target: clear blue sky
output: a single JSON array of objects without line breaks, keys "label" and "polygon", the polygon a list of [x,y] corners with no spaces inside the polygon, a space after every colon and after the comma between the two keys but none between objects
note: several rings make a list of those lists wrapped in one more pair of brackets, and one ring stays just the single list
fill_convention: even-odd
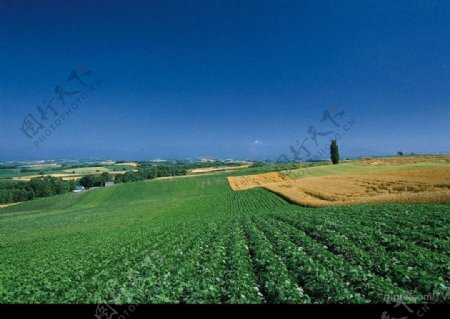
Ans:
[{"label": "clear blue sky", "polygon": [[[164,157],[211,156],[246,158],[276,157],[282,153],[292,155],[288,147],[309,137],[308,128],[313,125],[319,133],[336,129],[330,121],[320,122],[323,112],[333,107],[346,113],[339,121],[354,120],[356,124],[338,141],[342,155],[390,154],[401,150],[405,152],[450,152],[450,2],[436,1],[179,1],[66,1],[0,1],[0,159],[76,158],[99,157],[118,159],[142,159]],[[53,105],[59,116],[71,101],[97,79],[104,81],[38,148],[32,143],[45,129],[29,132],[31,139],[21,129],[28,113],[42,121],[36,106],[55,97]],[[81,77],[86,87],[75,80],[67,81],[72,68],[82,72],[80,64],[93,73]],[[55,85],[63,87],[66,106],[62,105],[55,92]],[[331,135],[318,137],[320,148]],[[47,109],[47,125],[53,118],[53,114]]]}]

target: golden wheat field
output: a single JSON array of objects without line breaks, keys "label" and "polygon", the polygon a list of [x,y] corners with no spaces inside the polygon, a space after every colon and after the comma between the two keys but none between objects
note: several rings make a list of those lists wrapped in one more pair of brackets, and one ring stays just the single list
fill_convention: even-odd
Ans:
[{"label": "golden wheat field", "polygon": [[395,157],[377,158],[365,158],[360,160],[361,163],[372,165],[382,165],[403,164],[408,164],[421,163],[432,162],[434,163],[439,162],[443,162],[450,163],[450,156],[446,155],[434,155],[432,156],[399,156]]},{"label": "golden wheat field", "polygon": [[[302,206],[317,207],[350,204],[379,203],[450,203],[450,167],[436,166],[432,164],[438,161],[448,161],[448,157],[432,157],[391,158],[383,159],[365,159],[355,164],[362,165],[377,165],[381,169],[367,171],[355,165],[354,173],[348,173],[348,165],[341,174],[335,174],[334,170],[338,172],[341,168],[337,165],[317,168],[320,173],[324,173],[324,168],[328,171],[329,175],[298,178],[294,179],[282,173],[269,173],[256,175],[232,177],[229,178],[230,187],[234,190],[242,190],[257,187],[262,187],[287,199]],[[428,166],[420,166],[414,169],[406,164],[420,163],[431,164]],[[405,169],[400,168],[399,164],[405,164]],[[386,170],[390,165],[394,169]]]},{"label": "golden wheat field", "polygon": [[293,202],[306,206],[312,206],[316,207],[356,203],[450,203],[450,170],[433,169],[431,170],[397,171],[388,173],[369,173],[314,177],[264,185],[265,188],[286,198]]},{"label": "golden wheat field", "polygon": [[281,173],[275,172],[267,173],[262,174],[239,176],[227,177],[229,183],[231,188],[236,191],[248,189],[261,186],[264,186],[268,184],[287,181],[291,179],[289,177]]}]

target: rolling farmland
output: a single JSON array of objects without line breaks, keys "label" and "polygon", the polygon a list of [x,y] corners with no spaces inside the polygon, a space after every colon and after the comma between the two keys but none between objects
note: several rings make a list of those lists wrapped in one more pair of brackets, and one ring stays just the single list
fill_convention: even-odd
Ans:
[{"label": "rolling farmland", "polygon": [[[5,303],[96,303],[104,301],[114,303],[378,303],[393,295],[401,295],[407,301],[414,296],[434,293],[443,296],[449,293],[450,257],[449,205],[361,205],[321,208],[305,208],[290,204],[274,194],[261,188],[233,192],[226,178],[233,172],[168,180],[156,180],[119,185],[83,193],[72,193],[27,202],[0,209],[1,247],[0,301]],[[245,174],[259,171],[248,169]]]},{"label": "rolling farmland", "polygon": [[242,176],[233,176],[227,178],[231,188],[236,191],[248,189],[260,186],[264,186],[268,184],[283,182],[290,180],[287,176],[281,173],[275,172],[267,173]]},{"label": "rolling farmland", "polygon": [[325,165],[294,169],[276,173],[266,173],[253,175],[235,176],[228,177],[231,189],[238,191],[258,187],[262,187],[291,201],[302,206],[313,207],[338,206],[347,204],[426,203],[433,203],[450,204],[450,156],[416,156],[416,157],[367,159],[358,161],[348,161],[338,165]]},{"label": "rolling farmland", "polygon": [[[65,180],[73,180],[78,179],[85,175],[92,175],[107,172],[110,174],[123,174],[129,171],[135,171],[136,169],[135,163],[126,163],[122,164],[113,164],[106,166],[91,166],[76,168],[71,168],[67,169],[65,168],[55,167],[51,170],[49,170],[49,166],[47,165],[42,166],[40,170],[21,172],[20,169],[9,169],[11,170],[1,169],[0,172],[0,177],[7,178],[11,178],[18,181],[28,181],[36,177],[44,176],[49,176],[61,178]],[[42,171],[42,175],[38,174]]]}]

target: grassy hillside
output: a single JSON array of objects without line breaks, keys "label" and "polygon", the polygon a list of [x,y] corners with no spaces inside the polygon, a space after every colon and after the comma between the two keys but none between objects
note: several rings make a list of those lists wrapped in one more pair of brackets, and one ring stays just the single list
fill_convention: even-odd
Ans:
[{"label": "grassy hillside", "polygon": [[426,169],[436,168],[449,169],[450,165],[449,156],[446,161],[438,162],[431,162],[407,163],[391,163],[384,165],[369,164],[359,161],[344,161],[338,165],[325,165],[301,168],[282,172],[294,179],[309,177],[314,177],[338,175],[358,173],[381,172],[385,172],[401,170]]},{"label": "grassy hillside", "polygon": [[[232,173],[131,183],[82,193],[73,193],[28,202],[0,210],[0,224],[2,236],[0,255],[0,302],[79,302],[96,303],[104,300],[108,302],[186,302],[190,303],[333,302],[382,302],[389,295],[412,295],[449,292],[449,220],[450,207],[445,205],[359,206],[319,209],[308,209],[289,204],[263,188],[234,192],[230,188],[225,177]],[[245,173],[264,171],[248,169]]]}]

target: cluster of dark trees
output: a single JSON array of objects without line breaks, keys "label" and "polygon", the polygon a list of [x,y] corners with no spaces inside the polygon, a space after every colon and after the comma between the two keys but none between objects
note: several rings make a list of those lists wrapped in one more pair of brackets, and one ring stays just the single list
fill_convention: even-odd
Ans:
[{"label": "cluster of dark trees", "polygon": [[77,181],[65,181],[60,178],[50,177],[39,177],[31,179],[29,182],[22,181],[2,180],[0,182],[0,204],[4,204],[30,200],[35,198],[52,196],[69,192],[77,185]]},{"label": "cluster of dark trees", "polygon": [[0,168],[3,169],[17,169],[17,166],[15,165],[1,165]]},{"label": "cluster of dark trees", "polygon": [[252,168],[262,167],[265,166],[265,163],[261,161],[257,161],[253,162],[250,166]]},{"label": "cluster of dark trees", "polygon": [[123,183],[140,181],[152,179],[159,177],[186,175],[187,169],[180,167],[176,165],[171,166],[167,165],[160,165],[145,169],[140,169],[137,171],[130,171],[123,174],[112,175],[106,172],[99,175],[86,175],[80,179],[79,184],[87,188],[95,187],[99,187],[103,186],[105,182],[113,181],[116,183]]},{"label": "cluster of dark trees", "polygon": [[159,165],[146,169],[141,169],[136,172],[131,171],[124,174],[116,175],[114,181],[117,183],[122,183],[140,181],[144,180],[153,179],[159,177],[175,176],[186,175],[187,169],[183,167],[179,167],[178,165],[169,166],[163,165]]},{"label": "cluster of dark trees", "polygon": [[81,185],[85,187],[85,188],[98,187],[104,186],[104,182],[114,181],[114,176],[106,172],[105,172],[99,175],[87,175],[82,177],[79,181],[79,185]]}]

